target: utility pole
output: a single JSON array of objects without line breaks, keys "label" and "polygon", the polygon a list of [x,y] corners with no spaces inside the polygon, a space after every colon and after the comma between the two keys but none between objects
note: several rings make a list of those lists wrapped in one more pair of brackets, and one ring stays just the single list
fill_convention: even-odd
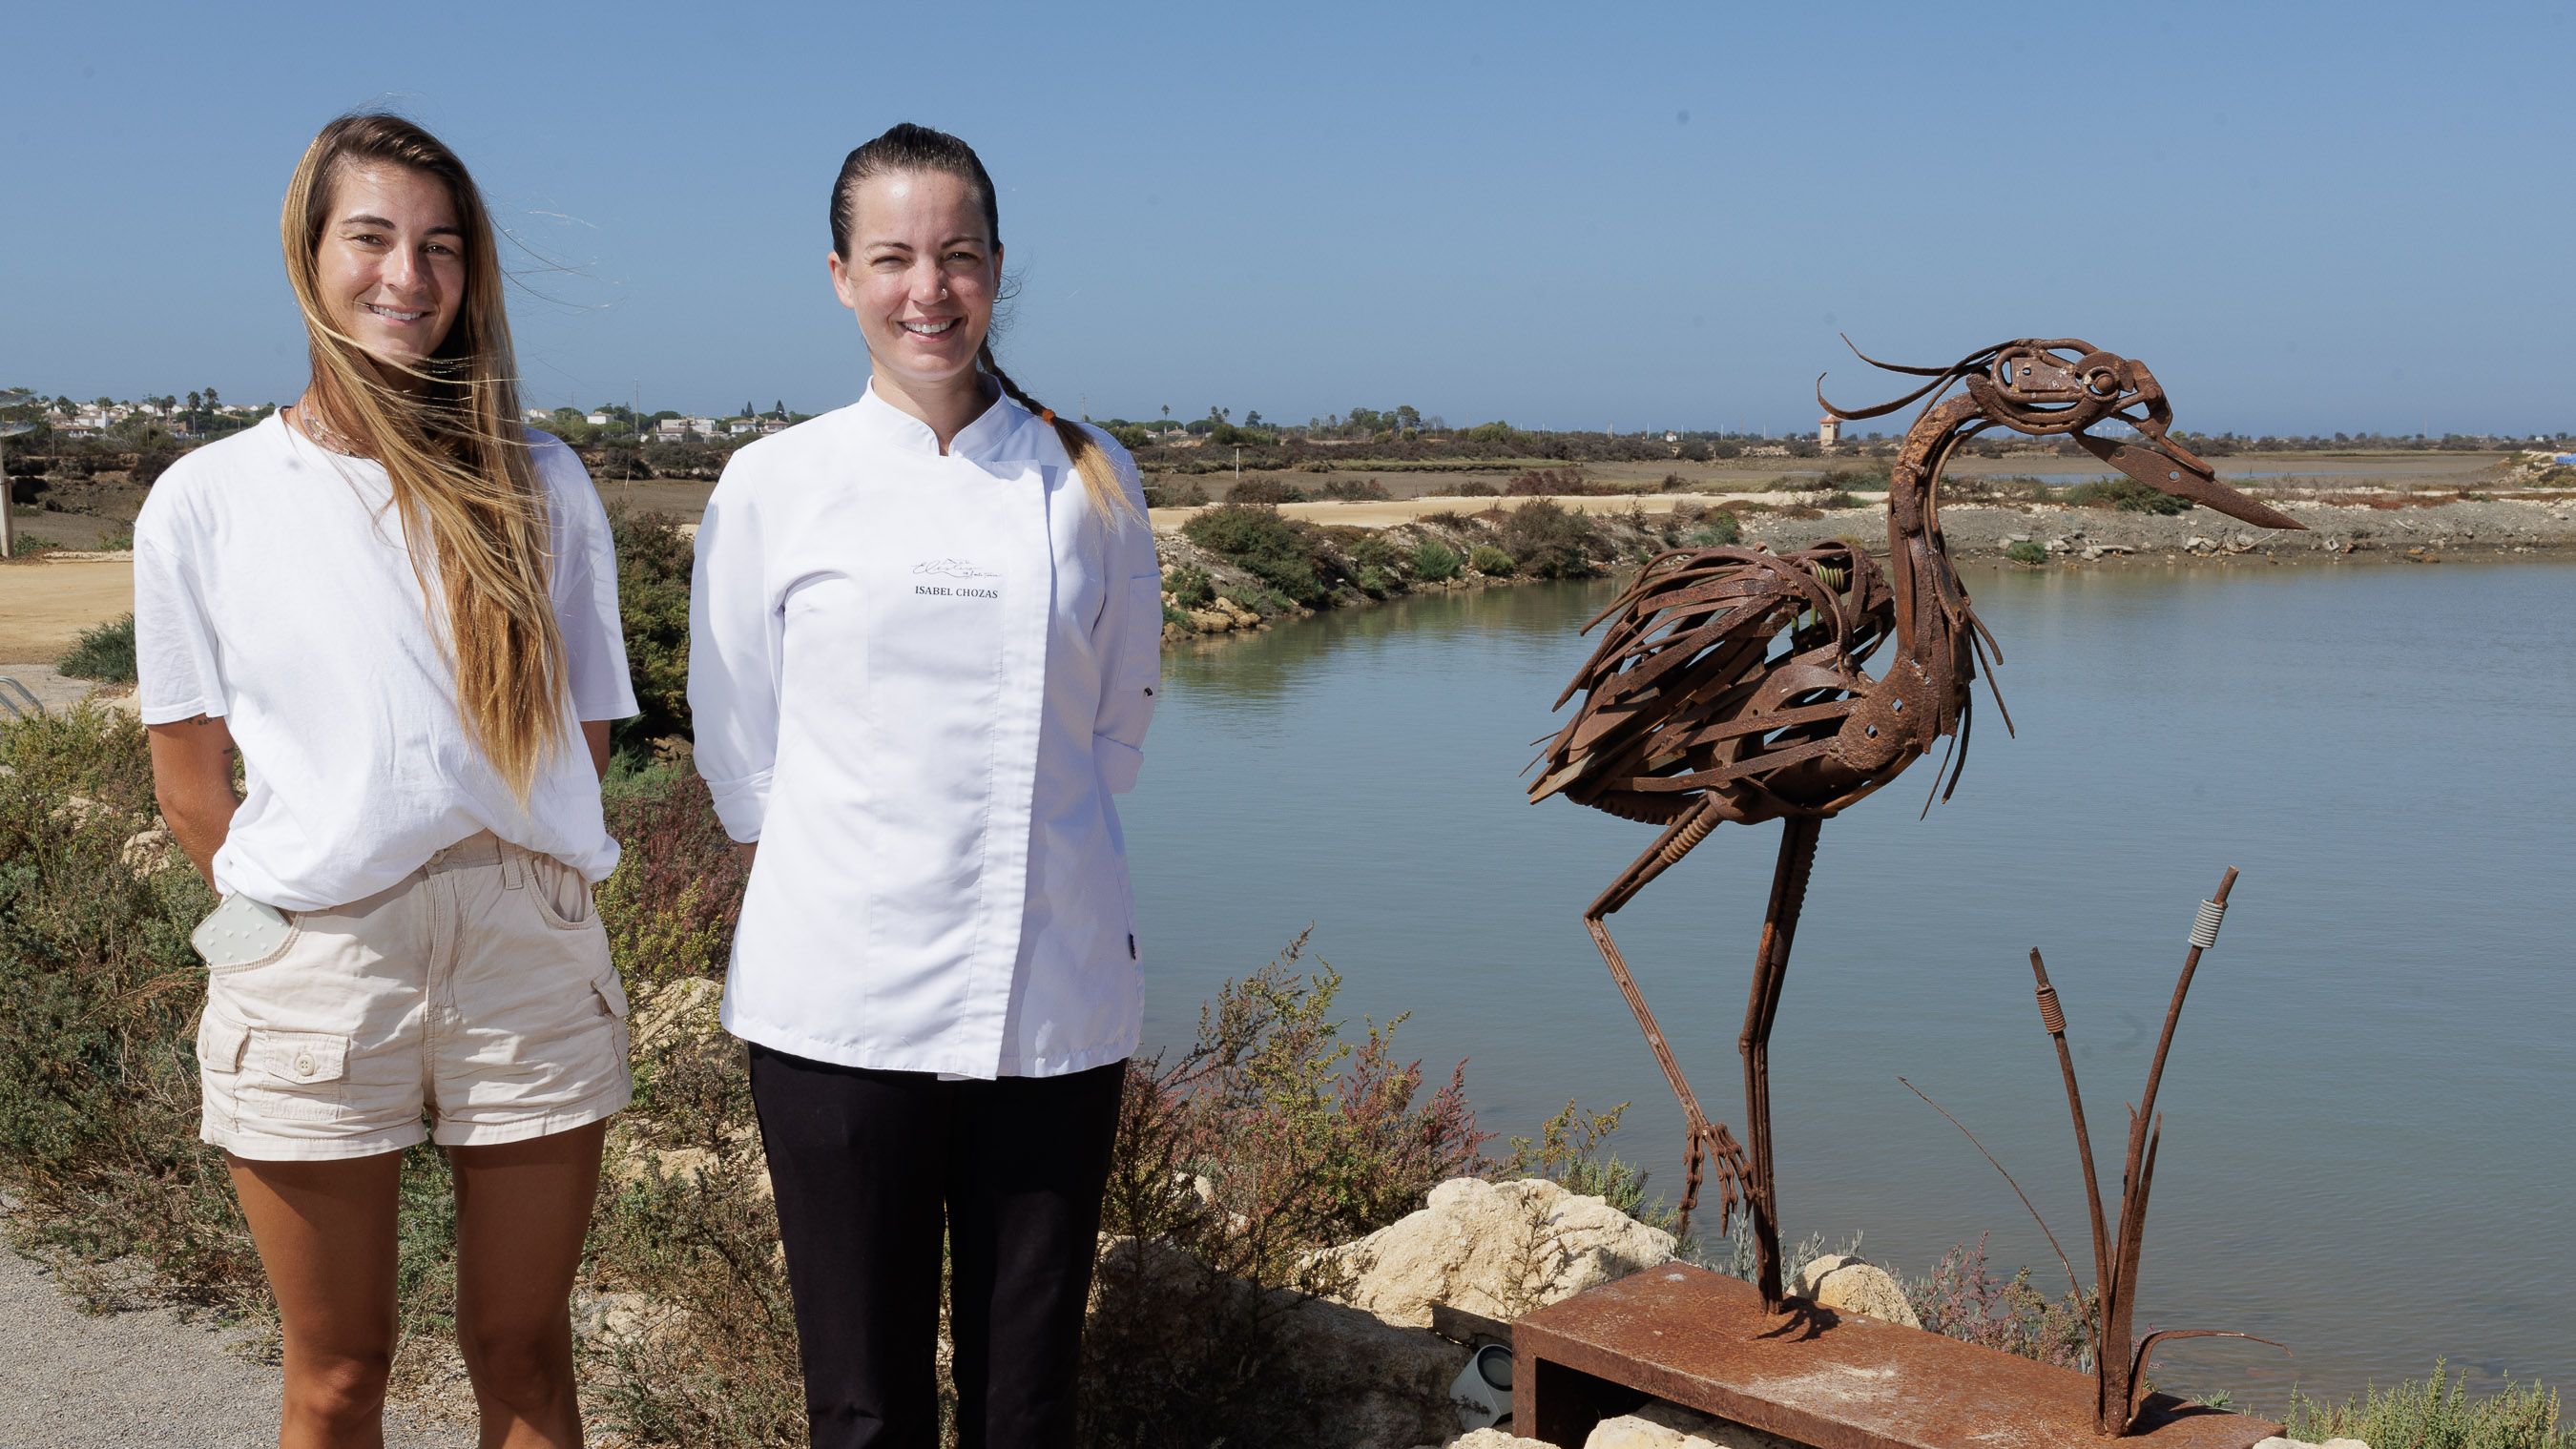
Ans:
[{"label": "utility pole", "polygon": [[[5,467],[5,442],[0,442],[0,560],[14,557],[15,541],[11,485],[7,479]],[[33,430],[34,423],[0,423],[0,440]]]}]

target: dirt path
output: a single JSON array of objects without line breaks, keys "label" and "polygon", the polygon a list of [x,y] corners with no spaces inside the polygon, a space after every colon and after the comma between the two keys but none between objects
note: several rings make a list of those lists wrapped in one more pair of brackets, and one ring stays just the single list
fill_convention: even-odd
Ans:
[{"label": "dirt path", "polygon": [[[282,1377],[277,1369],[250,1361],[235,1350],[236,1333],[185,1320],[168,1310],[140,1310],[92,1317],[77,1312],[43,1269],[13,1253],[0,1249],[0,1445],[23,1449],[266,1449],[276,1443]],[[387,1415],[387,1449],[461,1449],[474,1441],[470,1429],[417,1421],[399,1409]]]},{"label": "dirt path", "polygon": [[133,611],[133,567],[128,555],[49,555],[0,564],[0,673],[10,663],[37,662],[51,664],[89,628]]}]

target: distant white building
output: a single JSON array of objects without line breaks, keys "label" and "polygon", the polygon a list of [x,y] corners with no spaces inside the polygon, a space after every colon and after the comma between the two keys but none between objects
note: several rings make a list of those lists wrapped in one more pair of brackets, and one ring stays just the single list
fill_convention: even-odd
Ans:
[{"label": "distant white building", "polygon": [[1828,449],[1836,447],[1840,440],[1840,419],[1832,415],[1828,414],[1821,417],[1818,426],[1817,440],[1820,447]]},{"label": "distant white building", "polygon": [[584,421],[590,426],[607,426],[611,420],[610,416],[602,411],[594,411],[585,415]]}]

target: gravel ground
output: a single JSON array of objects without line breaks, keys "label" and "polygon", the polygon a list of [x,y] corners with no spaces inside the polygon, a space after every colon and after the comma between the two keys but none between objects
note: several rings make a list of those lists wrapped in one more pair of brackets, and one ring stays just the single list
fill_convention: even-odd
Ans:
[{"label": "gravel ground", "polygon": [[[169,1310],[138,1310],[93,1317],[78,1313],[44,1268],[0,1249],[0,1447],[23,1449],[267,1449],[277,1442],[281,1376],[278,1369],[248,1360],[239,1350],[240,1333],[189,1321]],[[388,1413],[385,1443],[389,1449],[465,1449],[475,1438],[471,1427],[423,1419],[417,1412],[398,1408]]]}]

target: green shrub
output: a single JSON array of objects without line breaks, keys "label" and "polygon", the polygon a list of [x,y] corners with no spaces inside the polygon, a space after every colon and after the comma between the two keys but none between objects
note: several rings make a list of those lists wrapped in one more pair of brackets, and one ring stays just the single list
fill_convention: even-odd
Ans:
[{"label": "green shrub", "polygon": [[1307,501],[1308,495],[1303,489],[1271,479],[1252,478],[1233,485],[1228,492],[1226,501],[1230,504],[1250,504],[1273,505]]},{"label": "green shrub", "polygon": [[1497,547],[1480,543],[1472,549],[1468,558],[1469,565],[1479,573],[1497,577],[1507,576],[1512,573],[1516,565],[1512,555]]},{"label": "green shrub", "polygon": [[2186,513],[2191,504],[2126,477],[2118,477],[2079,484],[2067,491],[2064,498],[2067,503],[2083,507],[2131,511],[2170,516]]},{"label": "green shrub", "polygon": [[1224,596],[1246,610],[1265,618],[1291,612],[1297,605],[1286,596],[1261,584],[1228,585],[1223,591]]},{"label": "green shrub", "polygon": [[[1300,974],[1303,934],[1269,964],[1224,988],[1202,1011],[1196,1043],[1175,1060],[1147,1057],[1129,1064],[1102,1226],[1121,1240],[1101,1260],[1084,1348],[1085,1446],[1157,1446],[1292,1442],[1307,1437],[1320,1397],[1295,1358],[1277,1353],[1287,1318],[1348,1282],[1351,1266],[1313,1251],[1367,1233],[1416,1209],[1436,1182],[1488,1169],[1458,1071],[1426,1098],[1419,1064],[1401,1065],[1392,1048],[1399,1017],[1349,1042],[1330,1013],[1341,979],[1325,964]],[[1448,1404],[1423,1402],[1419,1439],[1455,1426]]]},{"label": "green shrub", "polygon": [[1380,533],[1370,532],[1361,535],[1348,546],[1346,553],[1355,571],[1355,584],[1374,599],[1405,589],[1404,570],[1409,554]]},{"label": "green shrub", "polygon": [[1740,542],[1742,535],[1741,519],[1734,512],[1718,508],[1702,516],[1698,525],[1684,541],[1693,547],[1714,547],[1735,545]]},{"label": "green shrub", "polygon": [[1206,570],[1196,565],[1183,563],[1175,565],[1163,574],[1164,589],[1172,594],[1176,603],[1186,609],[1204,608],[1214,600],[1215,592],[1213,580]]},{"label": "green shrub", "polygon": [[1425,538],[1416,543],[1412,561],[1413,576],[1425,582],[1445,582],[1458,576],[1464,561],[1458,551],[1437,538]]},{"label": "green shrub", "polygon": [[89,629],[80,635],[72,648],[57,661],[57,668],[66,675],[110,683],[131,684],[137,681],[135,616],[130,612],[115,620]]},{"label": "green shrub", "polygon": [[[247,1314],[265,1312],[267,1293],[220,1154],[199,1142],[193,1028],[202,997],[202,969],[187,942],[188,931],[215,903],[211,890],[173,855],[125,857],[124,844],[150,820],[154,805],[145,734],[134,720],[87,706],[0,725],[0,901],[0,1093],[0,1191],[15,1201],[6,1228],[15,1245],[50,1262],[67,1292],[88,1305],[179,1301]],[[77,809],[61,808],[74,795],[92,803]]]},{"label": "green shrub", "polygon": [[2359,1438],[2379,1449],[2569,1449],[2576,1444],[2576,1425],[2562,1424],[2559,1392],[2534,1384],[2517,1387],[2509,1381],[2494,1395],[2473,1401],[2467,1397],[2467,1379],[2446,1380],[2446,1364],[2438,1361],[2428,1381],[2406,1381],[2384,1392],[2373,1387],[2360,1399],[2329,1407],[2294,1392],[2286,1419],[2289,1436],[2314,1443],[2333,1438]]},{"label": "green shrub", "polygon": [[1195,627],[1187,611],[1171,603],[1165,603],[1162,607],[1162,618],[1166,625],[1177,625],[1185,629],[1191,629]]},{"label": "green shrub", "polygon": [[1548,499],[1536,499],[1509,512],[1500,527],[1499,545],[1513,556],[1521,570],[1541,578],[1581,578],[1596,572],[1589,558],[1599,547],[1593,521]]},{"label": "green shrub", "polygon": [[2005,557],[2016,563],[2033,566],[2045,565],[2049,554],[2044,546],[2032,540],[2025,539],[2013,542],[2005,549]]},{"label": "green shrub", "polygon": [[1356,481],[1338,480],[1326,483],[1320,491],[1322,497],[1338,501],[1384,501],[1390,496],[1385,487],[1373,477]]},{"label": "green shrub", "polygon": [[690,735],[690,714],[686,694],[688,658],[688,618],[693,546],[671,515],[658,513],[628,514],[622,511],[611,516],[612,532],[617,555],[619,605],[632,686],[640,713],[613,726],[612,743],[622,756],[646,755],[653,741]]},{"label": "green shrub", "polygon": [[1148,508],[1183,507],[1198,507],[1209,503],[1209,498],[1203,486],[1193,478],[1176,486],[1160,475],[1144,481],[1143,489]]},{"label": "green shrub", "polygon": [[1639,1221],[1672,1232],[1678,1231],[1678,1209],[1659,1196],[1648,1202],[1644,1194],[1647,1175],[1605,1149],[1629,1104],[1624,1102],[1603,1112],[1590,1112],[1569,1099],[1564,1109],[1541,1125],[1539,1138],[1515,1136],[1496,1176],[1541,1176],[1557,1182],[1577,1195],[1602,1197],[1615,1209]]},{"label": "green shrub", "polygon": [[134,549],[134,535],[130,526],[103,535],[95,547],[98,551],[109,552],[126,552]]},{"label": "green shrub", "polygon": [[1310,526],[1283,517],[1270,507],[1229,503],[1192,516],[1182,530],[1193,542],[1238,564],[1269,587],[1304,607],[1318,607],[1326,601],[1330,589],[1318,561],[1317,532]]},{"label": "green shrub", "polygon": [[63,550],[64,545],[50,539],[20,530],[13,535],[10,557],[31,557],[39,554]]}]

